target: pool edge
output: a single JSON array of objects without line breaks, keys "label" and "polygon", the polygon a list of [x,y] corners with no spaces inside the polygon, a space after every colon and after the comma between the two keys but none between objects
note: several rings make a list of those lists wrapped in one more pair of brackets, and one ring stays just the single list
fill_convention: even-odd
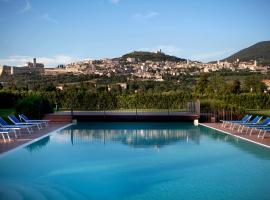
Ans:
[{"label": "pool edge", "polygon": [[229,132],[216,128],[215,128],[211,126],[205,125],[207,124],[199,123],[199,125],[209,128],[213,130],[215,130],[231,136],[238,138],[242,140],[244,140],[251,143],[256,144],[263,147],[270,149],[270,146],[254,141],[240,136],[238,135],[233,134]]},{"label": "pool edge", "polygon": [[5,157],[7,155],[27,146],[44,138],[51,135],[55,134],[59,131],[68,127],[72,125],[74,125],[74,123],[71,123],[67,124],[61,127],[47,133],[39,137],[29,141],[14,148],[0,154],[0,158]]}]

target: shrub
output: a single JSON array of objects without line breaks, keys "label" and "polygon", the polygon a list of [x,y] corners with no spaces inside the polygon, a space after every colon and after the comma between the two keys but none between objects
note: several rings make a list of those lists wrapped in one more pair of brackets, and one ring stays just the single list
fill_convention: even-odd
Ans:
[{"label": "shrub", "polygon": [[202,112],[206,112],[212,110],[219,111],[228,110],[232,111],[236,113],[243,113],[245,111],[244,107],[240,106],[236,104],[230,103],[224,101],[213,99],[204,99],[200,101],[201,110]]},{"label": "shrub", "polygon": [[31,95],[33,96],[29,96],[25,97],[18,101],[15,108],[17,113],[22,113],[31,118],[41,118],[45,115],[44,114],[53,112],[53,107],[50,103],[48,99],[44,97],[36,95]]},{"label": "shrub", "polygon": [[12,92],[6,91],[1,91],[0,94],[0,107],[1,109],[6,108],[13,108],[15,105],[18,98],[19,100],[20,94]]}]

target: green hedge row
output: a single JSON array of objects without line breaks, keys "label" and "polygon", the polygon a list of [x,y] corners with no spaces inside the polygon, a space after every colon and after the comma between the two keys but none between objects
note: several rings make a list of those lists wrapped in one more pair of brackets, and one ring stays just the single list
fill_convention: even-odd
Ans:
[{"label": "green hedge row", "polygon": [[124,95],[120,95],[109,93],[103,93],[97,94],[99,93],[83,92],[77,92],[72,95],[68,93],[65,94],[63,99],[62,99],[57,103],[61,105],[61,107],[68,108],[74,107],[73,108],[79,110],[102,110],[125,109],[136,109],[134,108],[143,109],[177,109],[183,106],[192,96],[180,93],[170,94],[142,94]]},{"label": "green hedge row", "polygon": [[46,97],[41,96],[37,95],[32,95],[23,98],[19,100],[18,101],[15,107],[18,114],[22,113],[31,118],[38,119],[42,118],[44,114],[53,112],[53,106]]},{"label": "green hedge row", "polygon": [[[0,91],[0,108],[16,108],[17,112],[21,112],[33,117],[42,117],[44,113],[52,112],[52,108],[57,104],[58,108],[72,109],[77,110],[102,110],[125,109],[177,109],[185,107],[188,101],[191,101],[194,97],[190,94],[183,92],[152,94],[141,93],[135,94],[118,94],[106,92],[99,93],[87,91],[80,89],[72,89],[74,90],[43,92],[29,92],[7,91]],[[270,94],[235,94],[219,96],[212,98],[204,97],[201,101],[201,109],[214,109],[219,110],[223,109],[228,110],[235,110],[240,111],[244,109],[270,109]]]}]

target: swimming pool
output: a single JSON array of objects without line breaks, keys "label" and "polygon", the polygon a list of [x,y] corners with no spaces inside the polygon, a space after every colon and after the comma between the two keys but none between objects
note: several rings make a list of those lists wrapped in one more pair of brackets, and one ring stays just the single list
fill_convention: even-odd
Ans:
[{"label": "swimming pool", "polygon": [[0,158],[0,199],[111,199],[205,199],[261,199],[270,199],[270,150],[201,126],[197,127],[187,123],[83,123],[71,126]]}]

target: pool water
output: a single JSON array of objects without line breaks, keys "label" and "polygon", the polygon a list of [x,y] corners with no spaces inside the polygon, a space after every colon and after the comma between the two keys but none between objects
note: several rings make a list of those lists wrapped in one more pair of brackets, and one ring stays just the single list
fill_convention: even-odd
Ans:
[{"label": "pool water", "polygon": [[36,199],[40,200],[47,199],[129,199],[165,200],[176,199],[207,199],[220,200],[224,199],[270,200],[270,150],[201,126],[196,127],[188,123],[81,123],[71,126],[0,158],[0,199]]}]

